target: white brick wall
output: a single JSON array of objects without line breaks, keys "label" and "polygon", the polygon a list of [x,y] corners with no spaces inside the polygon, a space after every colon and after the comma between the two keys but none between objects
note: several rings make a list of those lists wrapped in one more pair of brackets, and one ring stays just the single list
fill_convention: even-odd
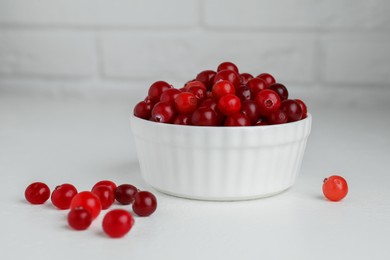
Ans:
[{"label": "white brick wall", "polygon": [[219,62],[229,60],[236,62],[242,70],[255,74],[266,71],[275,74],[279,81],[302,89],[309,88],[364,88],[368,85],[390,88],[390,1],[384,0],[277,0],[165,0],[0,0],[0,91],[34,90],[64,93],[68,91],[86,93],[94,89],[117,90],[143,94],[152,81],[163,79],[178,85],[195,76],[200,70],[216,68]]}]

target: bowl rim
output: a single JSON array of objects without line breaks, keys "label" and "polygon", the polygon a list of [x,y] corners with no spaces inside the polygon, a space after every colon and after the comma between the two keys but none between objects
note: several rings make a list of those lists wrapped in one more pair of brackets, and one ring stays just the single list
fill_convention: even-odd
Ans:
[{"label": "bowl rim", "polygon": [[267,125],[255,126],[203,126],[185,125],[181,125],[165,123],[160,123],[152,121],[137,117],[133,114],[131,114],[131,121],[135,121],[142,122],[146,124],[152,125],[160,127],[167,127],[179,129],[179,128],[194,129],[239,129],[262,129],[279,128],[283,128],[289,126],[301,124],[303,124],[307,122],[312,120],[312,116],[311,113],[307,113],[307,117],[303,119],[297,121],[285,123],[283,124]]}]

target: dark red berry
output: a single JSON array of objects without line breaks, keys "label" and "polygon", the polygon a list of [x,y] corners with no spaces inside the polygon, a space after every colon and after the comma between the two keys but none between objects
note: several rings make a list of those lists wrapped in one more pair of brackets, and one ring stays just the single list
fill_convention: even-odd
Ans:
[{"label": "dark red berry", "polygon": [[166,90],[161,94],[160,101],[161,102],[166,102],[171,103],[173,104],[176,96],[181,93],[181,91],[177,89],[173,88],[171,88]]},{"label": "dark red berry", "polygon": [[221,70],[215,75],[214,80],[214,84],[222,80],[226,80],[232,83],[235,88],[237,88],[240,86],[241,82],[239,74],[231,70]]},{"label": "dark red berry", "polygon": [[214,126],[218,125],[219,121],[218,117],[217,112],[209,107],[200,107],[196,109],[192,115],[191,120],[192,125],[199,126]]},{"label": "dark red berry", "polygon": [[258,107],[255,102],[256,101],[250,100],[244,100],[246,101],[242,102],[241,108],[241,112],[248,117],[248,118],[253,125],[257,122],[260,116],[260,111]]},{"label": "dark red berry", "polygon": [[191,125],[191,119],[192,115],[190,114],[189,116],[188,114],[186,115],[181,114],[177,116],[174,121],[173,124],[182,125]]},{"label": "dark red berry", "polygon": [[143,119],[147,119],[147,120],[151,117],[151,113],[154,105],[155,104],[150,101],[148,102],[144,101],[140,101],[134,108],[134,110],[133,112],[135,116]]},{"label": "dark red berry", "polygon": [[196,80],[201,82],[206,86],[207,90],[211,91],[212,87],[214,83],[214,78],[216,74],[216,72],[212,70],[206,70],[201,72],[197,75]]},{"label": "dark red berry", "polygon": [[301,107],[299,103],[293,100],[289,99],[285,100],[281,103],[280,110],[284,111],[287,115],[289,123],[290,122],[298,121],[298,120],[302,119],[303,112]]},{"label": "dark red berry", "polygon": [[276,110],[276,111],[271,112],[269,116],[268,115],[268,120],[269,124],[273,125],[278,124],[283,124],[288,122],[288,118],[286,113],[284,111],[280,110]]},{"label": "dark red berry", "polygon": [[146,191],[141,191],[136,194],[132,207],[134,212],[139,216],[148,216],[155,212],[155,211],[157,207],[157,200],[155,196],[151,193]]},{"label": "dark red berry", "polygon": [[274,77],[270,74],[267,73],[263,73],[257,76],[257,78],[263,79],[266,83],[266,87],[267,87],[275,83],[276,83],[276,81]]},{"label": "dark red berry", "polygon": [[168,102],[158,102],[154,107],[152,111],[152,117],[153,121],[163,123],[172,123],[175,117],[176,113],[174,106],[174,105]]},{"label": "dark red berry", "polygon": [[266,83],[263,79],[257,78],[252,78],[254,79],[250,79],[247,83],[248,88],[249,87],[251,91],[254,96],[259,92],[265,89],[266,89],[267,84]]},{"label": "dark red berry", "polygon": [[128,184],[122,184],[117,187],[115,191],[115,199],[121,204],[126,205],[131,204],[134,200],[136,193],[137,195],[138,190],[135,186]]},{"label": "dark red berry", "polygon": [[231,62],[224,62],[220,64],[217,69],[218,72],[224,70],[231,70],[237,73],[239,73],[238,67],[233,63]]},{"label": "dark red berry", "polygon": [[189,92],[193,94],[194,94],[197,99],[198,103],[203,101],[206,97],[207,99],[207,92],[206,88],[201,87],[197,86],[193,86],[189,88],[188,91]]},{"label": "dark red berry", "polygon": [[307,116],[307,107],[305,103],[301,100],[299,99],[295,99],[296,102],[299,103],[300,107],[301,105],[302,113],[302,119],[306,118]]},{"label": "dark red berry", "polygon": [[215,110],[217,109],[217,101],[213,98],[208,98],[206,99],[202,102],[200,103],[199,107],[207,107],[212,109]]},{"label": "dark red berry", "polygon": [[231,115],[239,112],[241,108],[241,102],[239,98],[233,94],[228,94],[221,97],[218,102],[218,110],[225,115]]},{"label": "dark red berry", "polygon": [[225,126],[251,126],[251,123],[248,117],[242,113],[239,112],[239,113],[234,114],[227,117],[225,121]]},{"label": "dark red berry", "polygon": [[278,110],[281,105],[281,101],[279,96],[275,91],[267,89],[266,89],[257,93],[257,94],[254,101],[255,101],[259,109],[260,113],[260,115],[264,116],[268,116],[271,112]]},{"label": "dark red berry", "polygon": [[254,75],[252,75],[248,73],[241,73],[240,76],[241,84],[246,85],[249,80],[255,77],[252,76]]},{"label": "dark red berry", "polygon": [[88,228],[91,224],[93,219],[91,213],[87,210],[81,207],[77,207],[69,211],[67,218],[69,226],[76,230],[84,230]]},{"label": "dark red berry", "polygon": [[212,94],[214,98],[218,100],[223,96],[229,94],[235,94],[235,88],[233,84],[229,81],[225,80],[222,80],[215,83],[212,89]]},{"label": "dark red berry", "polygon": [[76,188],[71,184],[66,183],[58,186],[54,189],[51,195],[51,200],[54,206],[55,206],[59,209],[69,209],[70,207],[71,202],[74,196],[78,193]]},{"label": "dark red berry", "polygon": [[181,92],[175,99],[175,107],[177,112],[181,114],[191,114],[197,107],[197,99],[195,95],[189,92]]},{"label": "dark red berry", "polygon": [[27,187],[25,191],[25,196],[26,200],[32,204],[42,204],[46,202],[49,199],[50,195],[50,190],[48,186],[44,183],[40,182],[34,182]]},{"label": "dark red berry", "polygon": [[268,89],[270,89],[274,91],[278,94],[282,101],[286,100],[287,99],[289,94],[287,89],[284,85],[279,83],[276,83],[269,86]]},{"label": "dark red berry", "polygon": [[187,90],[191,88],[192,87],[200,87],[206,90],[207,90],[207,89],[204,83],[200,81],[196,80],[192,80],[194,81],[189,81],[191,82],[186,83],[185,87]]},{"label": "dark red berry", "polygon": [[249,100],[252,99],[252,93],[249,87],[245,85],[241,85],[240,87],[235,90],[235,95],[240,98],[241,101]]},{"label": "dark red berry", "polygon": [[107,209],[114,203],[115,199],[114,191],[113,191],[111,187],[103,185],[99,185],[94,187],[91,192],[98,196],[101,202],[102,208],[103,209]]},{"label": "dark red berry", "polygon": [[173,87],[170,84],[164,81],[157,81],[152,84],[149,89],[148,94],[149,99],[154,103],[156,103],[160,101],[161,94],[166,90]]},{"label": "dark red berry", "polygon": [[128,233],[131,229],[135,222],[133,216],[128,211],[121,209],[114,209],[109,212],[104,216],[102,224],[103,230],[108,236],[114,238],[118,238],[122,237]]}]

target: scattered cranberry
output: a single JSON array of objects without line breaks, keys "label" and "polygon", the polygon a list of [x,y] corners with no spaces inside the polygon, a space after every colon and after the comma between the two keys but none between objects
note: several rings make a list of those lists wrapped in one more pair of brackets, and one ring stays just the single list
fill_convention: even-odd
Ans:
[{"label": "scattered cranberry", "polygon": [[301,107],[299,103],[293,100],[287,99],[282,102],[280,108],[282,111],[286,112],[286,113],[288,117],[288,121],[291,122],[297,121],[301,119],[302,119],[303,112]]},{"label": "scattered cranberry", "polygon": [[148,96],[150,100],[154,103],[156,103],[160,101],[160,98],[163,92],[168,89],[173,87],[170,84],[164,81],[157,81],[151,85],[148,92]]},{"label": "scattered cranberry", "polygon": [[248,73],[241,73],[240,76],[241,84],[242,84],[246,85],[249,80],[255,77],[252,77],[254,76]]},{"label": "scattered cranberry", "polygon": [[69,226],[76,230],[84,230],[88,228],[91,224],[93,219],[91,213],[87,210],[82,207],[77,207],[69,211],[67,218]]},{"label": "scattered cranberry", "polygon": [[115,193],[115,188],[116,190],[117,186],[113,181],[107,180],[103,180],[98,182],[92,187],[92,189],[96,187],[97,186],[101,186],[101,185],[110,187]]},{"label": "scattered cranberry", "polygon": [[257,78],[263,79],[266,83],[266,85],[267,87],[275,83],[276,83],[276,81],[274,77],[270,74],[267,73],[263,73],[257,76]]},{"label": "scattered cranberry", "polygon": [[251,126],[251,122],[247,116],[242,113],[238,113],[231,115],[226,118],[224,126]]},{"label": "scattered cranberry", "polygon": [[192,115],[191,119],[192,125],[199,126],[217,126],[219,122],[219,118],[217,112],[211,108],[209,107],[198,107],[200,108],[196,109]]},{"label": "scattered cranberry", "polygon": [[241,82],[239,74],[231,70],[221,70],[215,75],[214,80],[214,84],[221,80],[226,80],[232,83],[235,88],[237,88],[240,86]]},{"label": "scattered cranberry", "polygon": [[102,226],[105,233],[109,236],[113,238],[118,238],[122,237],[128,233],[131,229],[134,224],[134,219],[131,214],[127,211],[122,209],[114,209],[116,210],[112,210],[105,215],[103,219]]},{"label": "scattered cranberry", "polygon": [[135,199],[132,206],[134,212],[139,216],[148,216],[150,215],[156,210],[157,206],[157,200],[155,196],[151,193],[146,191],[141,191],[136,194]]},{"label": "scattered cranberry", "polygon": [[107,209],[114,203],[115,199],[114,191],[113,191],[111,187],[103,185],[98,185],[100,186],[96,186],[90,191],[94,194],[98,197],[99,197],[101,203],[102,209]]},{"label": "scattered cranberry", "polygon": [[255,101],[259,109],[261,115],[266,116],[267,116],[272,112],[278,110],[281,104],[281,102],[280,98],[277,93],[272,90],[266,89],[265,90],[258,92],[255,98]]},{"label": "scattered cranberry", "polygon": [[347,195],[348,191],[348,185],[346,181],[343,177],[335,175],[324,179],[322,188],[324,196],[331,201],[339,201],[341,200]]},{"label": "scattered cranberry", "polygon": [[221,97],[218,102],[218,110],[222,112],[223,114],[228,116],[239,112],[241,108],[241,103],[240,99],[236,96],[232,94],[228,94]]},{"label": "scattered cranberry", "polygon": [[254,96],[259,92],[265,89],[266,89],[267,84],[266,83],[263,79],[257,78],[253,78],[247,82],[247,86],[249,87],[251,91]]},{"label": "scattered cranberry", "polygon": [[254,101],[252,100],[247,100],[243,102],[242,103],[241,107],[241,111],[244,115],[248,116],[247,117],[253,125],[257,122],[260,116],[260,111],[258,107]]},{"label": "scattered cranberry", "polygon": [[175,109],[173,104],[166,102],[158,102],[154,107],[152,111],[152,119],[157,122],[164,123],[172,123],[175,117],[176,113]]},{"label": "scattered cranberry", "polygon": [[115,191],[115,199],[121,204],[126,205],[131,204],[134,200],[135,196],[138,192],[138,190],[135,186],[128,184],[122,184],[117,187]]},{"label": "scattered cranberry", "polygon": [[180,90],[173,88],[171,88],[166,90],[161,94],[160,101],[161,102],[167,102],[173,104],[174,102],[174,100],[178,94],[182,93],[181,92]]},{"label": "scattered cranberry", "polygon": [[133,110],[134,115],[138,117],[143,119],[147,119],[148,120],[151,116],[151,114],[153,107],[154,104],[151,102],[140,101],[134,108],[134,112]]},{"label": "scattered cranberry", "polygon": [[73,198],[77,193],[77,189],[71,184],[66,183],[58,186],[54,189],[51,195],[51,200],[53,205],[57,207],[59,209],[69,209],[70,207],[71,202]]},{"label": "scattered cranberry", "polygon": [[50,190],[48,186],[44,183],[40,182],[34,182],[27,187],[25,191],[25,196],[26,200],[32,204],[42,204],[46,202],[49,199],[50,195]]},{"label": "scattered cranberry", "polygon": [[307,107],[305,103],[301,100],[299,99],[295,99],[296,102],[301,106],[302,112],[302,119],[306,118],[307,116]]},{"label": "scattered cranberry", "polygon": [[100,200],[94,193],[87,191],[83,191],[74,196],[71,202],[70,208],[73,209],[80,207],[84,208],[90,212],[92,216],[92,219],[94,219],[99,215],[102,208]]},{"label": "scattered cranberry", "polygon": [[286,113],[284,111],[280,110],[276,110],[276,111],[271,112],[268,118],[268,120],[269,124],[273,125],[278,124],[283,124],[288,122],[288,117]]},{"label": "scattered cranberry", "polygon": [[214,98],[218,100],[223,96],[229,94],[235,94],[235,89],[234,85],[230,82],[226,80],[221,80],[214,84],[213,88],[212,89],[212,94]]},{"label": "scattered cranberry", "polygon": [[217,69],[218,72],[224,70],[231,70],[237,73],[239,73],[238,67],[233,63],[231,62],[224,62],[220,64]]},{"label": "scattered cranberry", "polygon": [[197,107],[197,99],[195,95],[191,93],[187,92],[183,92],[183,93],[178,94],[176,98],[175,99],[175,105],[176,111],[180,113],[181,114],[189,114],[193,112]]},{"label": "scattered cranberry", "polygon": [[196,80],[201,82],[206,86],[207,90],[209,90],[210,91],[213,86],[214,80],[214,78],[216,74],[216,72],[212,70],[206,70],[201,72],[197,75]]}]

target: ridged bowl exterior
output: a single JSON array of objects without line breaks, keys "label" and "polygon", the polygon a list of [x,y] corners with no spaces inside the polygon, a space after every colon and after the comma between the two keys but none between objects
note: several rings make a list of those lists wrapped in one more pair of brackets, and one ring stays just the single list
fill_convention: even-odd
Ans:
[{"label": "ridged bowl exterior", "polygon": [[131,123],[134,136],[142,175],[145,181],[158,190],[165,193],[186,198],[206,200],[240,200],[251,199],[269,196],[282,192],[293,185],[299,172],[307,140],[311,130],[311,114],[303,120],[282,125],[242,127],[207,127],[185,126],[157,123],[145,120],[132,116]]}]

